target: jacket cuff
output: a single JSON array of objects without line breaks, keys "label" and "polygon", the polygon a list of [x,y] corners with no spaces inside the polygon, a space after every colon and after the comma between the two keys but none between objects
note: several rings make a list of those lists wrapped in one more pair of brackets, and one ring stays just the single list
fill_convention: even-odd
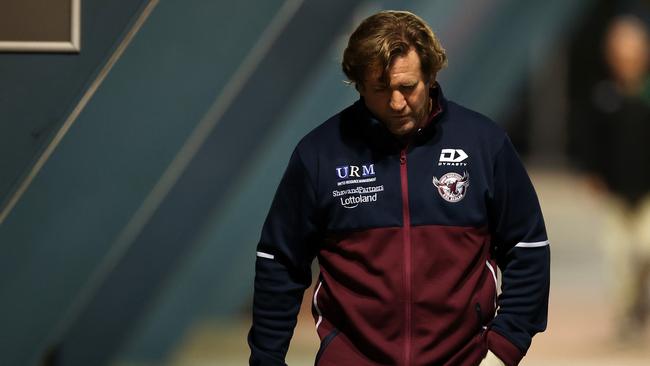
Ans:
[{"label": "jacket cuff", "polygon": [[487,336],[488,349],[491,351],[508,366],[517,366],[525,354],[516,346],[502,335],[490,329]]}]

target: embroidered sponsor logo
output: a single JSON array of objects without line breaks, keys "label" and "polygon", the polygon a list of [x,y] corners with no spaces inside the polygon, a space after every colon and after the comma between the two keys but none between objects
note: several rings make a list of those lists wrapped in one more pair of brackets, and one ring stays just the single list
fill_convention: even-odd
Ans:
[{"label": "embroidered sponsor logo", "polygon": [[348,165],[336,167],[336,174],[339,181],[337,185],[341,186],[342,185],[364,183],[377,181],[376,180],[374,168],[374,164],[365,164],[360,166],[356,165]]},{"label": "embroidered sponsor logo", "polygon": [[467,166],[467,162],[462,162],[468,158],[468,154],[461,149],[442,149],[439,159],[438,166],[448,165],[451,166]]},{"label": "embroidered sponsor logo", "polygon": [[366,187],[359,186],[355,188],[340,190],[334,190],[332,193],[333,197],[339,198],[341,206],[349,209],[357,207],[360,204],[365,203],[376,202],[378,197],[378,192],[382,192],[384,188],[383,184],[378,186]]},{"label": "embroidered sponsor logo", "polygon": [[332,191],[333,197],[337,197],[354,194],[364,194],[371,193],[380,192],[384,190],[384,185],[380,185],[378,186],[364,187],[360,186],[355,188],[342,190],[336,190]]},{"label": "embroidered sponsor logo", "polygon": [[341,205],[346,208],[349,209],[357,207],[360,203],[377,202],[377,193],[371,195],[367,195],[349,196],[344,198],[340,198]]},{"label": "embroidered sponsor logo", "polygon": [[463,176],[454,172],[446,173],[439,179],[434,176],[433,179],[433,184],[437,189],[442,198],[447,201],[453,203],[458,202],[464,198],[469,184],[469,175],[465,170]]}]

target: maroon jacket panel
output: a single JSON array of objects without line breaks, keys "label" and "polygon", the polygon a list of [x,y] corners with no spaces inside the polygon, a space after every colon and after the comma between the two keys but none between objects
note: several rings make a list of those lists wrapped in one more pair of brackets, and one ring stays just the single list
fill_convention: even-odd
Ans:
[{"label": "maroon jacket panel", "polygon": [[[404,242],[403,228],[378,228],[346,234],[324,246],[319,253],[321,276],[315,300],[314,315],[319,327],[318,334],[323,340],[334,331],[338,332],[320,354],[319,364],[328,364],[332,357],[355,357],[365,360],[358,365],[392,365],[401,363],[407,346],[405,329],[411,329],[411,351],[414,365],[452,365],[482,359],[487,349],[484,328],[494,316],[496,286],[493,275],[486,263],[488,259],[489,235],[485,228],[459,227],[429,225],[412,227],[410,243]],[[404,258],[404,245],[411,245],[411,258]],[[404,276],[404,268],[411,268],[409,281]],[[407,291],[406,287],[409,282],[415,291]],[[412,294],[412,299],[405,299],[408,293]]]}]

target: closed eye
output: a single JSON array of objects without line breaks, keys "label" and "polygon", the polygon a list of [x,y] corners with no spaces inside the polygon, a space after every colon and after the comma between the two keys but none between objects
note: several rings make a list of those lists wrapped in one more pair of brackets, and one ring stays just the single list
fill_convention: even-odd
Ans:
[{"label": "closed eye", "polygon": [[417,84],[412,84],[408,85],[403,85],[399,88],[402,89],[404,91],[410,91],[414,90]]}]

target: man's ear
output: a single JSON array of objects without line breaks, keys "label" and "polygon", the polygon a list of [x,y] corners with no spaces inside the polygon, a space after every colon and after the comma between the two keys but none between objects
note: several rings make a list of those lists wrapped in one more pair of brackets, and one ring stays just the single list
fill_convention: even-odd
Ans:
[{"label": "man's ear", "polygon": [[427,85],[429,89],[435,87],[436,85],[436,80],[437,74],[435,73],[433,73],[429,78]]}]

